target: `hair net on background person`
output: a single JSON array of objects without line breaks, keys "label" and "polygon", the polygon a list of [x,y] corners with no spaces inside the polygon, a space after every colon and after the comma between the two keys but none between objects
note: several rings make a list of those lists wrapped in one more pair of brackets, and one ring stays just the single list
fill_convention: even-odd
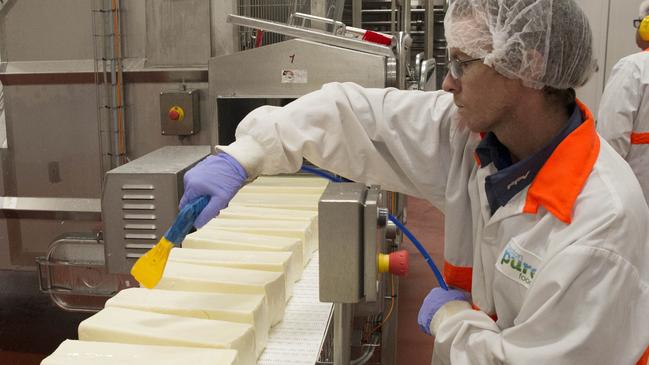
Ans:
[{"label": "hair net on background person", "polygon": [[572,0],[453,0],[445,16],[445,30],[448,47],[458,49],[472,57],[484,59],[484,63],[508,78],[521,79],[525,86],[540,89],[546,86],[558,89],[578,87],[586,83],[597,65],[593,57],[591,29],[587,18],[579,6]]},{"label": "hair net on background person", "polygon": [[649,0],[645,0],[640,4],[639,9],[639,16],[640,18],[644,18],[645,16],[649,15]]}]

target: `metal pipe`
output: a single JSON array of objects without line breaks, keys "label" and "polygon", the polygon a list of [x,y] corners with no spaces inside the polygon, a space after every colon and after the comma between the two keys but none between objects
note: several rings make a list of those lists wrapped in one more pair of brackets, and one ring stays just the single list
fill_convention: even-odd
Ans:
[{"label": "metal pipe", "polygon": [[334,365],[348,365],[350,362],[350,355],[351,349],[350,345],[351,341],[352,309],[352,304],[348,303],[334,303]]},{"label": "metal pipe", "polygon": [[424,9],[425,13],[424,20],[425,18],[424,37],[424,59],[430,59],[434,57],[433,50],[434,28],[434,0],[425,0]]},{"label": "metal pipe", "polygon": [[352,26],[358,28],[362,28],[362,0],[352,0]]},{"label": "metal pipe", "polygon": [[411,33],[411,0],[401,0],[402,4],[401,9],[401,20],[402,28],[401,30],[407,33]]},{"label": "metal pipe", "polygon": [[285,35],[292,37],[301,38],[327,44],[361,51],[390,57],[394,57],[394,53],[390,47],[354,39],[337,36],[327,33],[307,29],[292,27],[284,24],[229,14],[226,22],[238,25],[252,28],[256,28]]}]

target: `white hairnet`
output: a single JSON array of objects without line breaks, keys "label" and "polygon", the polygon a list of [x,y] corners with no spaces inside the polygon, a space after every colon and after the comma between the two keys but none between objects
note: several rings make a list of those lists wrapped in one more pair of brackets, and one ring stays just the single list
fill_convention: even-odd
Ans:
[{"label": "white hairnet", "polygon": [[640,4],[639,11],[639,17],[642,18],[647,17],[645,16],[649,15],[649,0],[645,0]]},{"label": "white hairnet", "polygon": [[449,48],[456,48],[472,57],[484,59],[484,63],[508,78],[521,79],[526,86],[538,89],[547,86],[558,89],[564,89],[581,86],[587,82],[596,65],[593,55],[591,31],[588,20],[579,6],[572,0],[453,0],[445,16],[445,32]]}]

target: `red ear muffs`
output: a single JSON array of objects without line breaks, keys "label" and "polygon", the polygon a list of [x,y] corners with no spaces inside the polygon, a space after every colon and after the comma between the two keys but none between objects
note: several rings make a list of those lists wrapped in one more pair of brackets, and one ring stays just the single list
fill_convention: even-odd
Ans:
[{"label": "red ear muffs", "polygon": [[638,28],[638,33],[641,39],[645,41],[649,41],[649,16],[645,16],[647,17],[644,17]]}]

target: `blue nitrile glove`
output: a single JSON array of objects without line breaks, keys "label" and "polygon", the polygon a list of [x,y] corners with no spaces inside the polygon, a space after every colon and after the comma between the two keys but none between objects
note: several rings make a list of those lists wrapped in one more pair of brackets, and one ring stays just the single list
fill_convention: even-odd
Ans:
[{"label": "blue nitrile glove", "polygon": [[420,308],[418,316],[418,323],[421,330],[430,336],[430,324],[433,317],[438,310],[444,305],[449,302],[457,300],[464,301],[468,301],[468,293],[460,290],[454,289],[445,290],[437,286],[430,291],[424,300]]},{"label": "blue nitrile glove", "polygon": [[195,220],[194,225],[197,228],[204,226],[207,222],[218,215],[220,211],[226,207],[230,201],[242,186],[247,178],[247,173],[240,163],[231,156],[223,152],[216,155],[209,156],[200,162],[194,167],[185,173],[184,178],[184,192],[179,205],[180,209],[190,202],[201,196],[206,196],[210,197],[209,202]]}]

